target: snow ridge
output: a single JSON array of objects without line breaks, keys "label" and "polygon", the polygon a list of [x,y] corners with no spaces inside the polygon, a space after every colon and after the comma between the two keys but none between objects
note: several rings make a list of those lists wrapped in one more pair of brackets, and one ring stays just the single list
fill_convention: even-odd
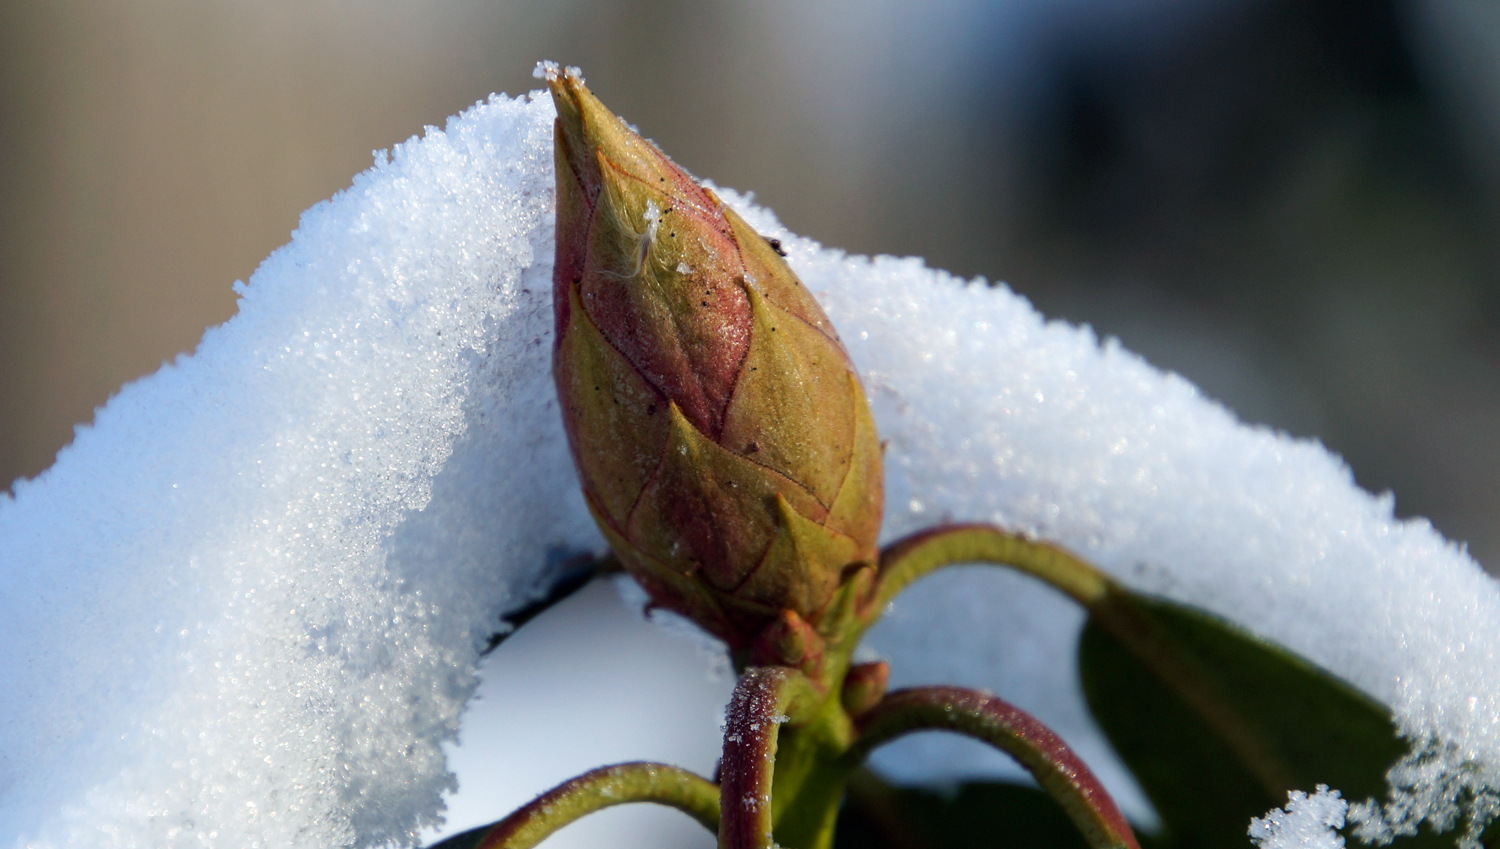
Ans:
[{"label": "snow ridge", "polygon": [[[0,598],[9,646],[0,662],[0,846],[366,846],[413,843],[453,785],[439,746],[454,736],[475,680],[478,647],[502,612],[531,593],[562,557],[602,546],[576,490],[550,382],[552,215],[551,102],[536,96],[492,99],[392,150],[336,197],[307,211],[295,235],[242,286],[239,315],[206,333],[196,352],[121,390],[45,473],[0,501]],[[1493,809],[1500,763],[1500,592],[1474,561],[1422,521],[1394,520],[1391,499],[1359,491],[1343,464],[1319,445],[1241,424],[1189,384],[1082,328],[1046,320],[1006,287],[959,280],[912,259],[851,257],[786,232],[769,212],[724,191],[756,228],[781,240],[802,280],[822,299],[861,370],[888,448],[887,539],[942,520],[991,521],[1066,544],[1132,586],[1210,609],[1315,660],[1391,706],[1416,752],[1392,772],[1399,792],[1383,811],[1356,803],[1352,817],[1377,838],[1426,817],[1453,824],[1466,797],[1479,812]],[[874,649],[892,660],[897,684],[948,683],[988,688],[1038,715],[1080,751],[1137,819],[1152,815],[1082,707],[1072,656],[1082,616],[1047,590],[990,568],[941,573],[915,586],[870,637]],[[951,778],[1004,768],[945,741],[918,739],[883,752],[879,767],[911,779]]]}]

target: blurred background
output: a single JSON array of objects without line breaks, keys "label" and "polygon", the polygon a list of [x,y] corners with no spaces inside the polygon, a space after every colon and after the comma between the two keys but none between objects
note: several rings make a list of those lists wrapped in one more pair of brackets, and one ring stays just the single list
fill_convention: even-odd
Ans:
[{"label": "blurred background", "polygon": [[926,0],[695,2],[684,0],[430,0],[420,3],[331,0],[0,0],[0,482],[37,474],[121,383],[154,370],[236,309],[230,286],[288,238],[301,210],[343,188],[381,150],[497,91],[526,92],[540,57],[581,65],[597,93],[696,174],[755,194],[794,230],[857,253],[919,254],[937,267],[1008,283],[1049,315],[1086,323],[1184,376],[1249,420],[1320,440],[1347,459],[1363,487],[1395,491],[1398,514],[1424,515],[1494,568],[1500,560],[1500,7],[1489,0]]}]

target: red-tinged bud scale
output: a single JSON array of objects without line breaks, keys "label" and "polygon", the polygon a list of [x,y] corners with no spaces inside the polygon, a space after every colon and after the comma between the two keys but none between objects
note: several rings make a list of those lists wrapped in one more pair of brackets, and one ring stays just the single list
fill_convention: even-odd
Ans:
[{"label": "red-tinged bud scale", "polygon": [[882,502],[881,450],[865,396],[843,346],[826,316],[771,243],[596,99],[576,72],[543,67],[556,107],[557,230],[554,373],[570,445],[589,506],[617,556],[657,604],[688,616],[738,650],[748,650],[768,626],[777,626],[758,645],[812,651],[812,639],[786,623],[820,626],[840,586],[862,566],[874,563]]}]

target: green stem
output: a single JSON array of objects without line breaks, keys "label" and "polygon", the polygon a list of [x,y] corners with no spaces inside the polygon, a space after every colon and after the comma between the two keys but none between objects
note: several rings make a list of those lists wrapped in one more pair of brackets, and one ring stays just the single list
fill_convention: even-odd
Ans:
[{"label": "green stem", "polygon": [[911,583],[939,568],[964,563],[989,563],[1006,565],[1036,577],[1090,608],[1105,596],[1113,585],[1111,579],[1096,568],[1059,547],[1007,532],[993,526],[973,524],[941,526],[914,534],[896,542],[882,552],[874,610],[880,611]]},{"label": "green stem", "polygon": [[559,785],[490,827],[474,849],[529,849],[560,829],[588,814],[620,804],[648,802],[675,808],[691,816],[713,832],[719,828],[719,788],[704,778],[677,767],[657,763],[635,762],[595,769]]},{"label": "green stem", "polygon": [[850,769],[845,753],[855,737],[853,725],[838,698],[824,698],[820,707],[807,721],[790,723],[781,731],[773,788],[773,818],[776,841],[782,845],[802,849],[831,849],[839,808]]},{"label": "green stem", "polygon": [[855,764],[876,747],[908,733],[925,730],[946,730],[970,736],[997,747],[1015,758],[1063,808],[1094,849],[1139,849],[1132,830],[1108,794],[1081,759],[1047,727],[1023,711],[992,695],[956,687],[924,687],[894,691],[856,720],[860,734],[847,756]]},{"label": "green stem", "polygon": [[923,531],[895,543],[882,552],[877,586],[871,611],[878,612],[911,583],[943,566],[983,562],[1014,568],[1039,579],[1075,600],[1196,712],[1241,759],[1272,796],[1278,796],[1293,785],[1290,771],[1256,727],[1250,724],[1223,691],[1215,676],[1184,646],[1171,636],[1139,601],[1139,596],[1121,586],[1094,566],[1058,547],[987,525],[949,525]]}]

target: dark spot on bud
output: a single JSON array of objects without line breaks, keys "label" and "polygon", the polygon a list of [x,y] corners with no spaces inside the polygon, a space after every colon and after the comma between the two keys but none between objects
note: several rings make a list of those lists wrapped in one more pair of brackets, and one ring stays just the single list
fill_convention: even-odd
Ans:
[{"label": "dark spot on bud", "polygon": [[701,306],[706,307],[708,306],[708,303],[705,299],[704,301],[700,301]]},{"label": "dark spot on bud", "polygon": [[654,415],[656,411],[656,406],[653,404],[648,405],[646,412],[648,416]]},{"label": "dark spot on bud", "polygon": [[772,249],[779,255],[783,257],[787,256],[786,252],[783,248],[780,240],[773,238],[765,238],[765,240]]},{"label": "dark spot on bud", "polygon": [[760,450],[757,442],[752,441],[747,444],[745,449],[747,453],[755,453]]}]

